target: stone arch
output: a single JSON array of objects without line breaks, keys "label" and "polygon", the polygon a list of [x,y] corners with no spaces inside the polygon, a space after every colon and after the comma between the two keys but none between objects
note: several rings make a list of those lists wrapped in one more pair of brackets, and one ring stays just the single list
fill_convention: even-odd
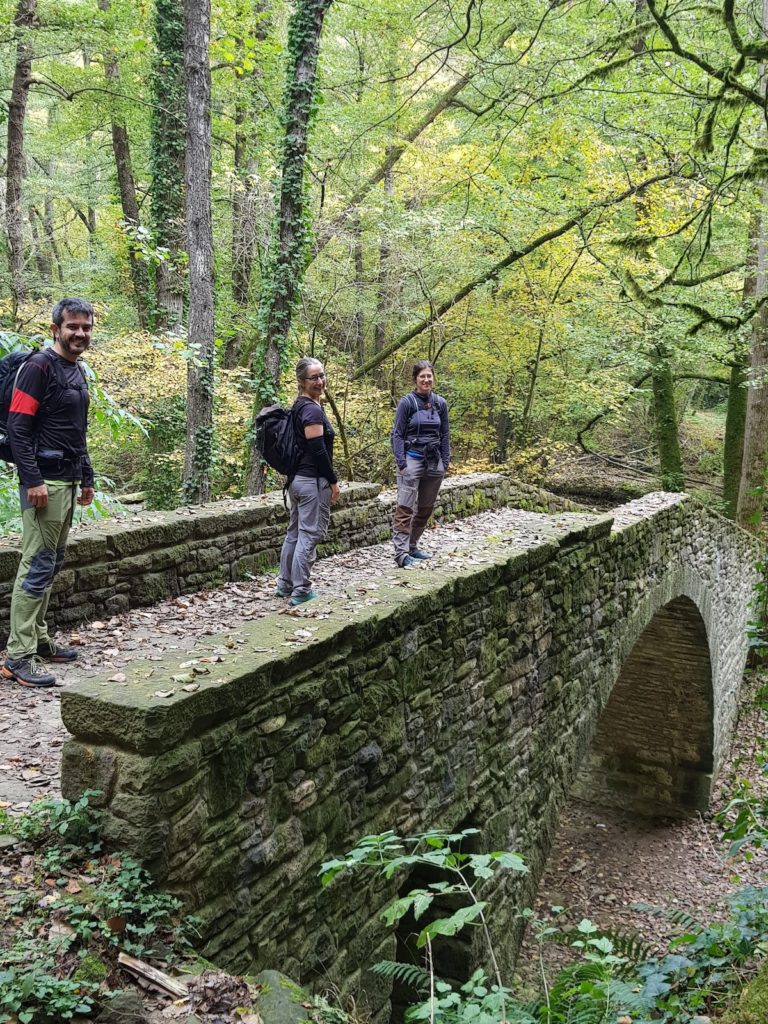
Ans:
[{"label": "stone arch", "polygon": [[660,608],[637,638],[618,675],[607,702],[601,714],[589,753],[580,767],[573,794],[590,801],[619,807],[633,813],[649,816],[688,816],[708,808],[713,776],[715,750],[713,670],[705,622],[696,604],[687,596],[678,596]]}]

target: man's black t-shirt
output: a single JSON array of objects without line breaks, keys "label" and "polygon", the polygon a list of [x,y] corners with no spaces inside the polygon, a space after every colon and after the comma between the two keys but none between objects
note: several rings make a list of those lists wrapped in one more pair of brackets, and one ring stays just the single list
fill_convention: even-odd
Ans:
[{"label": "man's black t-shirt", "polygon": [[45,479],[81,481],[84,487],[92,487],[94,478],[87,451],[86,440],[89,395],[82,368],[49,348],[31,355],[20,369],[14,387],[8,420],[9,438],[21,485],[28,487],[41,485]]}]

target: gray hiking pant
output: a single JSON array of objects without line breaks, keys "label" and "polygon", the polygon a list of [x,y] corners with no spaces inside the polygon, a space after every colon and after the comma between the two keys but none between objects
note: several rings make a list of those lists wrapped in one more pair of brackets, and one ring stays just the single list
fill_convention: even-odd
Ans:
[{"label": "gray hiking pant", "polygon": [[330,518],[331,488],[326,478],[315,478],[296,476],[288,489],[291,504],[288,530],[281,551],[279,576],[277,582],[277,588],[291,593],[294,597],[306,595],[311,589],[310,573],[316,559],[317,544],[324,539],[327,533]]},{"label": "gray hiking pant", "polygon": [[401,564],[411,551],[415,549],[432,513],[445,472],[441,458],[435,461],[407,456],[406,469],[397,473],[397,504],[393,519],[393,542],[396,563]]}]

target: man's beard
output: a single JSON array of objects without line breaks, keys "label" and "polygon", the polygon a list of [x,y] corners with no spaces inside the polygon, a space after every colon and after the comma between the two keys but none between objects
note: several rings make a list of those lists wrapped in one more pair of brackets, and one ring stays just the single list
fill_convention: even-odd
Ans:
[{"label": "man's beard", "polygon": [[84,352],[88,345],[84,341],[78,343],[83,345],[83,348],[75,350],[73,347],[73,343],[68,339],[63,338],[61,334],[58,334],[56,339],[64,351],[68,353],[79,357]]}]

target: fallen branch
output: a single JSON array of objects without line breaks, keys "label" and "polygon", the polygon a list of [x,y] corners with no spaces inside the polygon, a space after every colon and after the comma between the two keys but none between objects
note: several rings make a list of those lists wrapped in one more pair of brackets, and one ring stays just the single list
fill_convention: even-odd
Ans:
[{"label": "fallen branch", "polygon": [[154,987],[171,995],[175,998],[184,998],[188,996],[188,990],[186,986],[158,969],[135,958],[124,952],[120,952],[118,959],[119,964]]}]

